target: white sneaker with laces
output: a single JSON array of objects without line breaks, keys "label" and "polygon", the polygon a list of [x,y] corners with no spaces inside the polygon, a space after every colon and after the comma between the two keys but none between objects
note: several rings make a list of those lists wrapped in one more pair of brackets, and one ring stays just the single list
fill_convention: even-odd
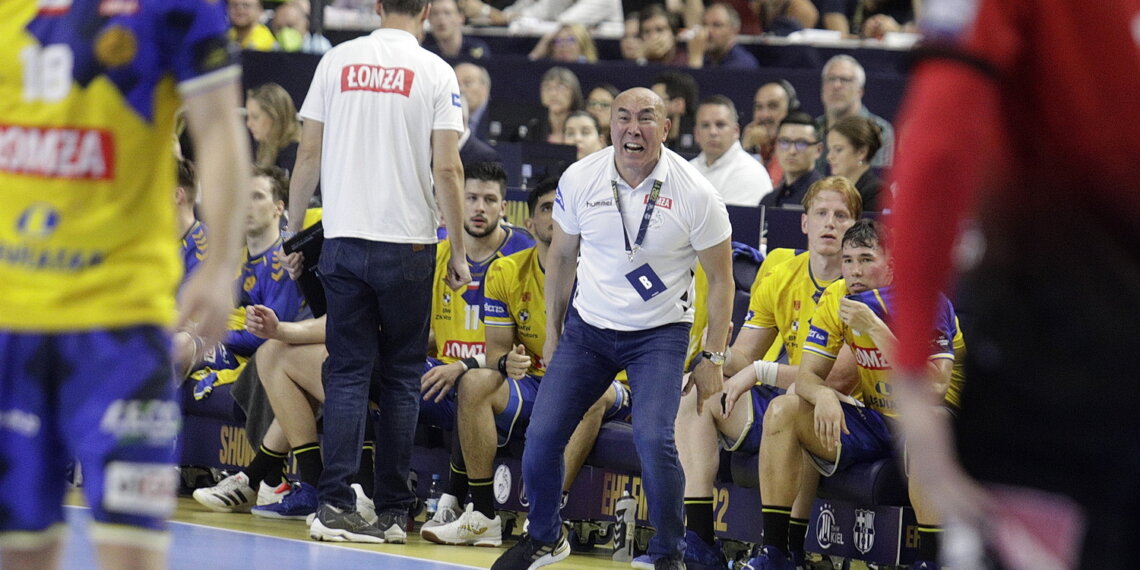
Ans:
[{"label": "white sneaker with laces", "polygon": [[421,526],[421,536],[423,536],[423,531],[450,523],[458,519],[462,512],[457,499],[454,495],[443,493],[439,499],[435,515]]},{"label": "white sneaker with laces", "polygon": [[488,547],[499,547],[502,543],[502,526],[501,517],[496,515],[493,519],[489,519],[480,512],[474,510],[474,505],[470,503],[456,521],[420,531],[424,539],[440,544],[453,545],[468,545]]},{"label": "white sneaker with laces", "polygon": [[244,472],[240,472],[223,479],[213,487],[198,489],[193,492],[194,499],[201,504],[212,511],[225,513],[236,512],[248,512],[252,506],[258,503],[260,493],[256,492],[250,487],[248,477]]}]

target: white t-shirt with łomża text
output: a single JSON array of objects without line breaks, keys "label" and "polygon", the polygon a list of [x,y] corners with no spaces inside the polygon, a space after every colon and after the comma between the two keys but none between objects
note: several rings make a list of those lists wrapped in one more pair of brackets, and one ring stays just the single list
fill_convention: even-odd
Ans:
[{"label": "white t-shirt with \u0142om\u017ca text", "polygon": [[325,237],[348,237],[395,243],[437,243],[438,216],[431,178],[432,131],[442,130],[464,132],[457,79],[452,68],[438,56],[420,47],[414,36],[402,30],[382,29],[336,46],[322,57],[299,114],[305,119],[323,122],[321,181]]},{"label": "white t-shirt with \u0142om\u017ca text", "polygon": [[[641,330],[678,322],[693,322],[693,272],[697,261],[696,252],[716,245],[730,237],[731,228],[724,202],[710,183],[679,155],[665,148],[654,172],[635,188],[630,188],[619,176],[614,163],[614,147],[609,147],[572,164],[561,177],[556,195],[554,219],[566,233],[581,236],[577,276],[578,282],[573,305],[585,322],[595,327],[616,330]],[[634,243],[644,215],[646,204],[655,180],[662,180],[660,194],[641,248],[631,262],[626,254],[622,222],[614,202],[612,183],[617,184],[630,244]],[[627,276],[647,263],[665,289],[646,301]]]}]

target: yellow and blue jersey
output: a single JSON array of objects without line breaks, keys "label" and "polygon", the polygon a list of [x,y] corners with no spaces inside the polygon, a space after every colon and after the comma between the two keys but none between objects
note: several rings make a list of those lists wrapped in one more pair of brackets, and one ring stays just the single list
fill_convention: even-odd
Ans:
[{"label": "yellow and blue jersey", "polygon": [[431,326],[434,338],[433,355],[444,364],[485,353],[485,338],[482,313],[484,306],[483,279],[489,267],[494,260],[514,253],[533,245],[533,240],[526,234],[504,225],[507,235],[497,251],[486,259],[477,263],[467,259],[472,281],[459,290],[451,290],[444,280],[451,254],[448,240],[440,242],[437,248]]},{"label": "yellow and blue jersey", "polygon": [[231,315],[228,329],[221,343],[238,356],[250,357],[265,340],[250,333],[245,329],[245,307],[257,304],[263,305],[273,310],[279,320],[289,322],[297,320],[303,305],[303,297],[298,285],[288,274],[283,265],[284,252],[280,238],[274,245],[258,255],[246,255],[239,280],[239,293],[238,304]]},{"label": "yellow and blue jersey", "polygon": [[[839,304],[841,299],[848,297],[868,305],[880,319],[887,321],[891,311],[893,290],[889,287],[848,295],[845,281],[839,280],[827,288],[811,321],[810,330],[803,350],[834,360],[845,343],[855,356],[859,381],[855,397],[871,408],[889,416],[897,415],[888,377],[892,367],[869,334],[853,329],[839,318]],[[941,297],[931,341],[930,360],[954,359],[954,339],[958,334],[956,318],[951,304],[945,297]]]},{"label": "yellow and blue jersey", "polygon": [[233,81],[241,74],[226,35],[227,26],[222,2],[203,0],[132,1],[68,0],[51,1],[7,0],[0,7],[0,131],[0,315],[0,328],[32,332],[52,332],[173,323],[181,267],[175,242],[175,221],[169,191],[176,183],[172,144],[175,113],[183,96]]},{"label": "yellow and blue jersey", "polygon": [[200,220],[196,220],[181,238],[180,248],[183,270],[183,276],[180,288],[185,283],[199,263],[205,259],[208,247],[208,243],[206,226]]},{"label": "yellow and blue jersey", "polygon": [[778,331],[780,343],[774,343],[765,356],[765,360],[776,360],[781,350],[787,354],[787,364],[798,365],[811,320],[817,309],[817,305],[825,289],[834,282],[821,280],[815,277],[810,266],[810,254],[805,251],[776,249],[768,257],[776,256],[773,262],[769,263],[767,258],[759,273],[751,296],[749,309],[743,326],[747,328],[774,328]]},{"label": "yellow and blue jersey", "polygon": [[526,373],[535,377],[543,377],[545,369],[545,362],[542,357],[546,328],[545,297],[544,290],[545,274],[540,262],[537,247],[532,247],[498,259],[491,264],[484,285],[484,325],[490,327],[513,327],[516,341],[523,344],[533,363]]}]

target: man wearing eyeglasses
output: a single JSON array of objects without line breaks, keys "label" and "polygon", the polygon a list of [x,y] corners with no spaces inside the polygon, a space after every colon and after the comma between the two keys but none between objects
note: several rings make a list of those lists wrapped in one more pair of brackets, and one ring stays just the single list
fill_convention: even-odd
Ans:
[{"label": "man wearing eyeglasses", "polygon": [[783,171],[783,177],[780,183],[773,191],[762,198],[760,202],[760,206],[775,207],[801,208],[803,199],[811,185],[822,177],[815,165],[822,155],[822,138],[814,120],[804,112],[789,113],[780,123],[776,141],[776,157]]},{"label": "man wearing eyeglasses", "polygon": [[869,111],[862,102],[866,80],[866,74],[862,65],[850,55],[843,54],[832,57],[824,66],[822,72],[821,97],[825,113],[817,118],[819,135],[822,142],[820,155],[817,160],[816,169],[823,174],[830,174],[830,167],[827,161],[826,135],[831,125],[846,117],[859,115],[869,118],[881,128],[882,147],[871,162],[873,168],[887,167],[891,165],[894,154],[894,135],[892,125],[885,119]]}]

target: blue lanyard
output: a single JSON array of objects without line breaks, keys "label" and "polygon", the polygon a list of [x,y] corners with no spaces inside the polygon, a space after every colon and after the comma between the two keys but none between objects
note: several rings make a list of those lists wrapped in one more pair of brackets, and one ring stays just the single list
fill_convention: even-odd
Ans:
[{"label": "blue lanyard", "polygon": [[632,262],[636,254],[640,249],[644,241],[652,214],[659,196],[662,184],[662,180],[655,180],[649,195],[639,230],[632,247],[629,240],[628,231],[624,219],[624,214],[616,181],[611,180],[614,199],[622,226],[622,231],[626,252],[630,262]]}]

